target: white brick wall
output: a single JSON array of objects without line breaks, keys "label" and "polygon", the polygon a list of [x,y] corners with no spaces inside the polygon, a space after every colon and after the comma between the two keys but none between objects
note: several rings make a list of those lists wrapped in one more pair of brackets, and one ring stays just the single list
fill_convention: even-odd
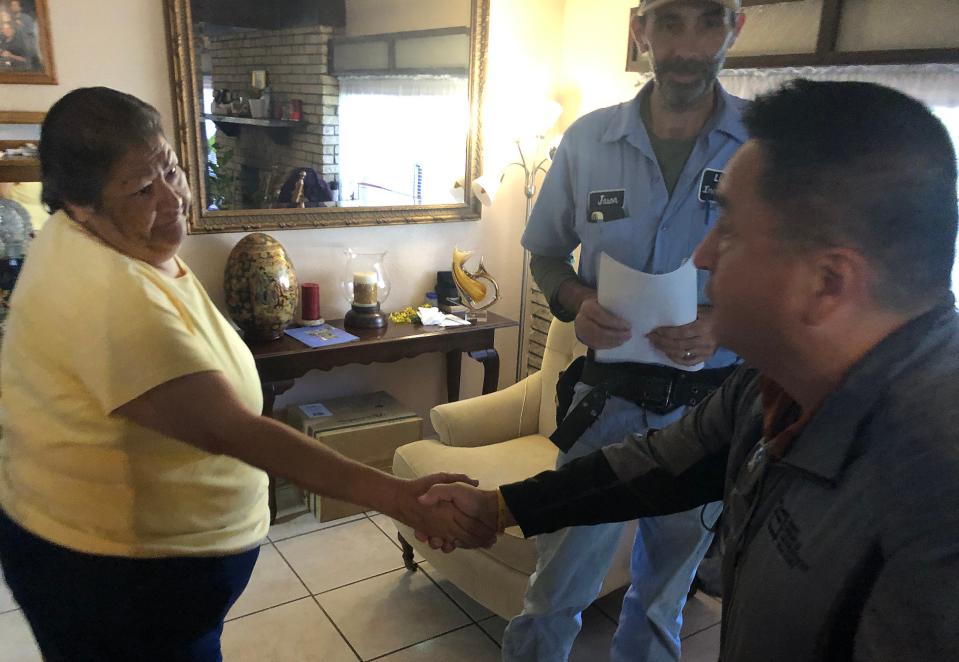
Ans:
[{"label": "white brick wall", "polygon": [[292,169],[305,166],[313,168],[328,182],[337,179],[339,153],[338,80],[328,74],[328,43],[334,29],[325,25],[281,30],[258,30],[209,38],[209,51],[213,62],[213,89],[228,89],[237,94],[249,95],[250,71],[260,69],[268,70],[274,108],[293,99],[302,100],[302,127],[289,130],[289,145],[275,144],[266,130],[243,125],[235,140],[218,131],[216,140],[234,149],[233,165],[238,172],[243,164],[258,167],[261,173],[260,187],[265,187],[272,168],[276,173],[270,188],[277,188]]}]

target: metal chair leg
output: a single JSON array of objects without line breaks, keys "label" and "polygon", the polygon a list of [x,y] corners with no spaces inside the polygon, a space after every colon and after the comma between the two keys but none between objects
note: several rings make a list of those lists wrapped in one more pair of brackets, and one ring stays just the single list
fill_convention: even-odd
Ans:
[{"label": "metal chair leg", "polygon": [[404,537],[401,533],[397,533],[398,540],[401,546],[403,561],[406,568],[412,572],[417,571],[417,566],[414,562],[414,549]]}]

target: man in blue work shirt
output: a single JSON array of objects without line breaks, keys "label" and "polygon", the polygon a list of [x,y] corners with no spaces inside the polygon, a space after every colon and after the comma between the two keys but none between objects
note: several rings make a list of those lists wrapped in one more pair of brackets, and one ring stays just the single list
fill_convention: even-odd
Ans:
[{"label": "man in blue work shirt", "polygon": [[[744,22],[739,0],[643,0],[630,30],[638,47],[649,55],[655,77],[632,101],[588,114],[569,128],[557,153],[521,242],[532,253],[531,270],[559,320],[574,321],[578,338],[590,348],[586,361],[567,370],[568,391],[559,393],[561,412],[569,412],[552,438],[561,449],[558,466],[631,434],[667,426],[721,382],[737,357],[714,344],[708,306],[701,296],[699,319],[686,326],[656,329],[650,337],[655,347],[676,364],[691,366],[705,362],[706,369],[680,377],[682,371],[660,365],[596,363],[592,350],[618,347],[630,337],[629,325],[597,304],[597,265],[602,252],[627,266],[650,273],[671,273],[689,258],[718,215],[712,196],[727,161],[747,138],[739,117],[745,102],[727,94],[715,79]],[[631,563],[633,580],[624,601],[612,652],[612,660],[679,660],[681,612],[695,571],[712,540],[711,528],[722,508],[715,503],[681,514],[640,520]],[[539,561],[525,598],[523,613],[510,621],[503,638],[503,660],[565,661],[580,627],[581,613],[597,596],[622,530],[622,523],[570,529],[538,537]],[[578,245],[581,250],[578,275],[567,258]]]}]

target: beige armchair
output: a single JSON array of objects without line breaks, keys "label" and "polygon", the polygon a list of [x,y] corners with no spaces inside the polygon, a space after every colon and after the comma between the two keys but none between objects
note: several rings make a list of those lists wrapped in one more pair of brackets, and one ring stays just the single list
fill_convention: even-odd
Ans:
[{"label": "beige armchair", "polygon": [[[554,320],[550,326],[542,370],[503,390],[467,400],[440,405],[431,410],[431,421],[440,439],[417,441],[400,447],[394,454],[393,471],[397,476],[413,478],[441,471],[466,473],[479,481],[482,488],[491,489],[503,484],[517,481],[555,467],[558,450],[547,437],[555,428],[555,388],[559,372],[586,349],[575,338],[572,325]],[[491,611],[507,619],[520,613],[529,578],[536,566],[537,550],[533,539],[525,540],[518,528],[509,530],[488,550],[457,550],[447,555],[417,541],[408,527],[397,521],[406,566],[414,571],[414,549],[464,592]],[[624,531],[600,596],[628,584],[630,551],[635,533],[635,522]]]}]

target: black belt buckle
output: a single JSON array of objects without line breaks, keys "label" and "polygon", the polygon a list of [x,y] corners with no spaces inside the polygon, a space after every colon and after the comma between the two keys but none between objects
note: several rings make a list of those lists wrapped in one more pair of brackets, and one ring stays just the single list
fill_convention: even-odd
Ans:
[{"label": "black belt buckle", "polygon": [[658,414],[664,414],[676,408],[672,401],[672,397],[674,384],[674,379],[671,378],[666,381],[666,394],[661,398],[655,398],[647,395],[643,397],[643,401],[642,406]]}]

